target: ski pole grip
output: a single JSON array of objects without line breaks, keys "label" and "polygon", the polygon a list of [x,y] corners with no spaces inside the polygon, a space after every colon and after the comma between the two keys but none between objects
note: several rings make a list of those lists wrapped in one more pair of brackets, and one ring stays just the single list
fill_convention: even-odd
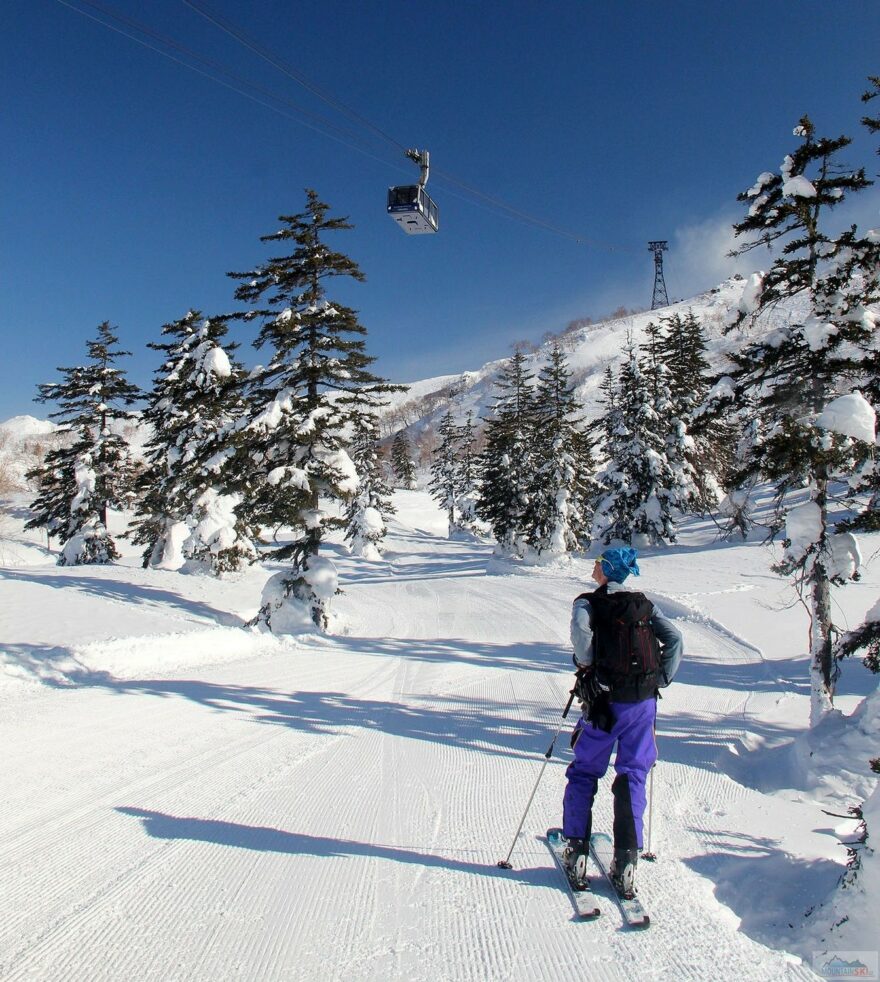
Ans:
[{"label": "ski pole grip", "polygon": [[575,697],[575,690],[573,687],[570,693],[569,698],[563,711],[562,716],[563,719],[567,718],[569,712]]}]

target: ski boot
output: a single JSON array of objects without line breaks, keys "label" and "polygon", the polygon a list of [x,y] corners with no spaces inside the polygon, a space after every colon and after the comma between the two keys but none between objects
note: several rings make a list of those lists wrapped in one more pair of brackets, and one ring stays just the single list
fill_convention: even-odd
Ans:
[{"label": "ski boot", "polygon": [[624,899],[632,899],[635,895],[635,874],[638,857],[638,849],[623,849],[615,848],[614,855],[610,870],[610,877],[615,888]]},{"label": "ski boot", "polygon": [[584,839],[570,837],[567,841],[567,845],[563,854],[563,861],[571,881],[579,889],[586,889],[589,885],[589,880],[587,874],[587,864],[588,846]]}]

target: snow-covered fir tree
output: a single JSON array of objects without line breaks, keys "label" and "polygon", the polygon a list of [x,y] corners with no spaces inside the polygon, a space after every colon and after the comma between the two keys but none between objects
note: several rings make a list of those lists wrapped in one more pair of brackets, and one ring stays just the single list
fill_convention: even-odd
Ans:
[{"label": "snow-covered fir tree", "polygon": [[[761,173],[753,187],[738,197],[749,207],[746,217],[734,227],[737,235],[751,236],[739,253],[784,239],[785,245],[768,273],[753,276],[735,323],[753,321],[781,300],[798,296],[804,315],[734,352],[733,393],[751,399],[762,425],[749,452],[743,477],[758,475],[777,484],[778,523],[785,528],[785,557],[776,569],[792,578],[806,597],[811,617],[811,721],[815,726],[832,707],[834,688],[832,584],[842,584],[858,572],[858,549],[851,533],[837,530],[830,482],[856,472],[873,448],[873,409],[858,391],[874,358],[877,316],[870,308],[878,299],[878,234],[860,236],[854,226],[839,234],[832,231],[827,216],[850,194],[869,186],[863,170],[845,169],[836,158],[851,142],[845,135],[834,139],[818,138],[810,119],[804,116],[794,131],[799,143],[777,171]],[[807,486],[809,501],[789,508],[787,492]]]},{"label": "snow-covered fir tree", "polygon": [[589,502],[594,493],[591,481],[594,468],[588,439],[579,427],[578,411],[569,369],[560,345],[556,343],[551,346],[547,363],[539,373],[534,402],[534,427],[532,445],[533,467],[526,520],[528,544],[541,556],[557,556],[584,548],[589,544]]},{"label": "snow-covered fir tree", "polygon": [[[730,425],[733,431],[736,427],[736,422],[726,423],[725,418],[742,419],[743,423],[738,439],[732,441],[732,449],[727,475],[728,491],[718,503],[718,523],[722,538],[728,539],[736,537],[746,539],[755,524],[756,496],[760,483],[760,476],[751,465],[752,448],[761,441],[761,423],[756,414],[750,398],[744,395],[740,401],[738,410],[726,403],[721,410],[720,426]],[[711,393],[706,404],[708,408],[707,418],[711,418],[711,426],[718,417]]]},{"label": "snow-covered fir tree", "polygon": [[277,559],[290,559],[290,567],[270,580],[264,592],[257,621],[277,632],[301,630],[313,624],[323,629],[329,625],[330,601],[339,588],[336,566],[318,553],[328,530],[345,526],[345,518],[322,508],[322,500],[348,501],[358,490],[358,475],[344,445],[359,399],[390,389],[368,369],[374,359],[365,354],[365,329],[352,309],[328,297],[328,282],[338,277],[364,279],[355,261],[326,245],[327,234],[352,228],[346,219],[328,217],[329,206],[309,189],[304,212],[280,217],[281,230],[263,237],[262,241],[293,249],[248,271],[228,274],[241,282],[234,294],[238,300],[269,305],[246,316],[263,318],[256,346],[270,349],[269,363],[251,372],[248,395],[250,405],[247,424],[239,433],[248,471],[243,482],[251,520],[292,529],[295,539],[274,552]]},{"label": "snow-covered fir tree", "polygon": [[471,536],[477,532],[478,523],[477,504],[479,489],[479,464],[476,446],[477,442],[476,430],[472,412],[468,412],[464,422],[460,425],[458,435],[458,478],[457,501],[458,510],[457,527],[453,535]]},{"label": "snow-covered fir tree", "polygon": [[384,552],[383,543],[387,530],[387,518],[395,513],[391,497],[393,492],[382,477],[381,462],[378,446],[379,434],[379,424],[375,406],[365,405],[355,416],[352,423],[353,431],[349,451],[359,478],[358,490],[347,506],[345,537],[353,555],[372,560],[379,560]]},{"label": "snow-covered fir tree", "polygon": [[126,379],[125,372],[115,364],[130,353],[118,347],[118,337],[107,320],[99,325],[96,339],[87,342],[88,362],[81,366],[59,368],[63,381],[40,385],[37,401],[57,404],[59,408],[49,414],[52,419],[60,420],[62,431],[71,435],[71,441],[49,453],[43,465],[27,474],[41,488],[32,506],[33,516],[27,524],[27,528],[45,528],[49,534],[59,537],[62,547],[58,565],[108,564],[120,556],[108,529],[108,513],[111,508],[123,508],[132,504],[135,469],[126,441],[118,431],[120,425],[135,417],[125,409],[140,398],[140,391]]},{"label": "snow-covered fir tree", "polygon": [[478,517],[488,523],[501,551],[512,555],[521,553],[526,543],[527,517],[532,471],[532,435],[534,431],[534,407],[533,374],[527,370],[525,354],[518,350],[501,370],[496,380],[496,392],[491,415],[485,425],[485,445],[480,458],[480,486],[477,508]]},{"label": "snow-covered fir tree", "polygon": [[147,465],[140,482],[140,499],[131,539],[146,546],[143,557],[145,567],[179,569],[184,562],[216,574],[234,571],[257,556],[246,520],[235,514],[242,497],[231,488],[230,458],[234,455],[230,432],[245,413],[241,367],[230,357],[237,345],[225,343],[228,317],[203,318],[199,311],[189,310],[185,316],[162,327],[163,342],[149,344],[150,348],[163,353],[162,365],[156,370],[143,420],[151,425],[152,434],[146,448]]},{"label": "snow-covered fir tree", "polygon": [[611,418],[603,425],[608,437],[603,451],[607,462],[595,477],[600,487],[594,518],[593,535],[607,544],[615,540],[640,545],[655,545],[675,541],[674,511],[677,506],[677,481],[667,456],[667,424],[655,408],[655,398],[634,341],[629,337],[615,388],[612,404],[606,407]]},{"label": "snow-covered fir tree", "polygon": [[405,431],[401,431],[396,434],[391,447],[391,464],[392,472],[399,486],[407,490],[411,490],[415,487],[416,477],[416,470],[410,442]]},{"label": "snow-covered fir tree", "polygon": [[642,345],[644,377],[649,389],[658,432],[664,433],[665,456],[672,474],[672,484],[669,490],[669,504],[681,514],[700,510],[701,493],[695,442],[688,432],[686,416],[683,403],[677,403],[673,393],[673,376],[664,351],[664,336],[661,324],[651,322],[646,326],[645,339]]},{"label": "snow-covered fir tree", "polygon": [[717,505],[732,465],[732,450],[740,428],[730,420],[696,417],[707,395],[712,374],[705,354],[707,344],[701,323],[691,309],[684,314],[677,312],[660,319],[661,335],[658,341],[659,355],[668,374],[668,391],[672,415],[683,427],[674,426],[672,437],[692,471],[689,478],[694,484],[694,494],[687,494],[689,510],[708,511]]},{"label": "snow-covered fir tree", "polygon": [[439,424],[437,431],[439,438],[439,442],[434,451],[429,486],[432,495],[446,512],[447,516],[449,534],[452,535],[458,524],[458,497],[460,485],[459,473],[459,463],[460,431],[451,410],[447,409]]},{"label": "snow-covered fir tree", "polygon": [[607,451],[606,456],[611,457],[610,449],[614,444],[614,439],[622,420],[620,409],[617,377],[612,366],[608,364],[604,370],[600,387],[600,401],[605,410],[593,425],[594,429],[599,433],[601,440]]}]

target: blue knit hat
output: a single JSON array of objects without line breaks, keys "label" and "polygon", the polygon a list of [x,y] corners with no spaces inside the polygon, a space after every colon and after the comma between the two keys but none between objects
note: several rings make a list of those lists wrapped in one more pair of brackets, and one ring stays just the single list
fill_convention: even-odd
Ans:
[{"label": "blue knit hat", "polygon": [[596,560],[601,563],[603,572],[609,581],[621,583],[631,574],[636,576],[640,575],[637,559],[637,554],[635,550],[629,547],[606,549]]}]

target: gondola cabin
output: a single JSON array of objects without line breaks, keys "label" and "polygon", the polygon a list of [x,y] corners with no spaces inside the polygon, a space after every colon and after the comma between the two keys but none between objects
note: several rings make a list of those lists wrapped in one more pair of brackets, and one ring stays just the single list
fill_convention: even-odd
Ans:
[{"label": "gondola cabin", "polygon": [[408,185],[389,188],[387,210],[394,221],[408,234],[423,234],[437,232],[439,224],[439,213],[436,205],[421,185]]}]

